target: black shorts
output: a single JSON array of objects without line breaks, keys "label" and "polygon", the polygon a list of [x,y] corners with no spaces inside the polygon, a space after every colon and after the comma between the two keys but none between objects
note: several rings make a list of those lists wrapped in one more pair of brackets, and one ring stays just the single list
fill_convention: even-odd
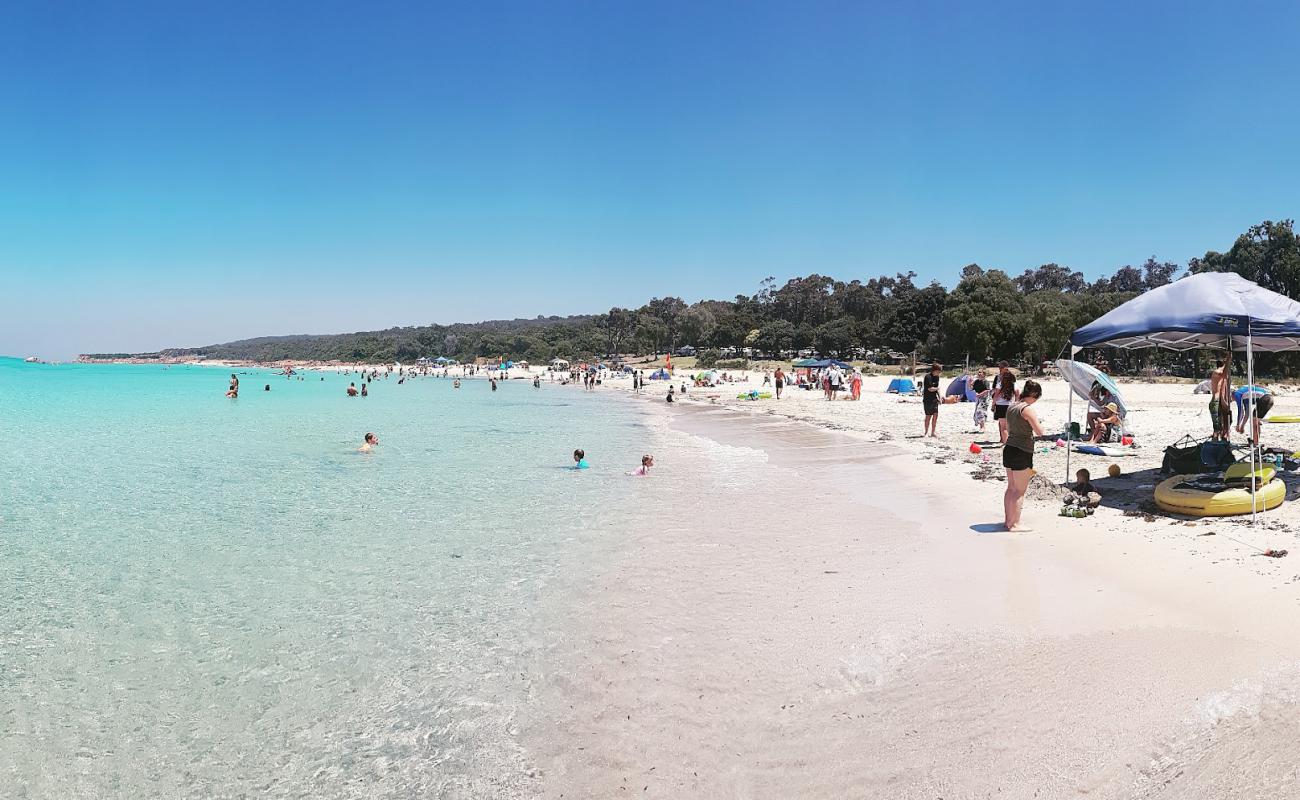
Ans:
[{"label": "black shorts", "polygon": [[1025,470],[1033,467],[1033,453],[1025,451],[1013,446],[1004,446],[1003,451],[1003,466],[1008,469],[1015,471]]},{"label": "black shorts", "polygon": [[993,408],[994,412],[993,417],[996,420],[1000,420],[1006,418],[1009,405],[1001,405],[995,404]]},{"label": "black shorts", "polygon": [[939,403],[938,398],[931,394],[923,397],[923,402],[924,412],[926,416],[934,415],[938,413]]}]

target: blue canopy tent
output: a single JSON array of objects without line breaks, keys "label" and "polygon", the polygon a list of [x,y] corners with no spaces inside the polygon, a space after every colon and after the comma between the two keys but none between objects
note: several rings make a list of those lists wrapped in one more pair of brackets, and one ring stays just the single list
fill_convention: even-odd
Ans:
[{"label": "blue canopy tent", "polygon": [[806,365],[810,367],[820,369],[828,368],[834,366],[844,369],[851,369],[851,364],[834,359],[822,359]]},{"label": "blue canopy tent", "polygon": [[893,378],[886,390],[888,393],[911,394],[916,392],[916,386],[912,379],[908,378]]},{"label": "blue canopy tent", "polygon": [[670,380],[671,376],[665,369],[661,368],[650,374],[649,379],[652,380]]},{"label": "blue canopy tent", "polygon": [[[1253,352],[1257,349],[1267,352],[1300,350],[1300,303],[1256,284],[1234,273],[1199,273],[1144,293],[1075,331],[1071,336],[1071,357],[1084,347],[1106,346],[1129,349],[1160,347],[1182,351],[1203,348],[1221,348],[1246,351],[1247,382],[1253,385]],[[1254,395],[1251,395],[1250,416],[1255,418]],[[1257,447],[1251,447],[1251,461],[1253,470]],[[1256,504],[1252,503],[1252,523]]]}]

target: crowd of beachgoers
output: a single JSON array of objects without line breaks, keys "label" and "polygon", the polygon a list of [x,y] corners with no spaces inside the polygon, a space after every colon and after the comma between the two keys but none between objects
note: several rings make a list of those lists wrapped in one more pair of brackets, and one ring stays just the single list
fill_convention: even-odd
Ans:
[{"label": "crowd of beachgoers", "polygon": [[[1001,489],[1001,524],[1007,531],[1029,531],[1022,518],[1024,504],[1065,517],[1132,515],[1162,515],[1151,496],[1163,477],[1165,449],[1187,435],[1231,444],[1235,433],[1237,451],[1263,434],[1281,467],[1282,455],[1300,449],[1286,440],[1287,426],[1262,425],[1277,398],[1290,393],[1287,385],[1234,385],[1231,359],[1219,362],[1203,384],[1138,382],[1121,379],[1123,397],[1113,378],[1093,383],[1086,396],[1055,375],[1023,378],[1005,362],[989,367],[974,367],[957,376],[945,375],[939,364],[905,375],[877,375],[832,359],[804,369],[776,364],[755,369],[673,369],[657,362],[614,369],[583,364],[543,367],[497,364],[284,365],[280,374],[287,379],[347,377],[344,396],[366,397],[378,385],[401,385],[414,380],[482,381],[492,393],[506,382],[601,391],[614,390],[671,404],[722,405],[753,413],[778,415],[863,436],[948,469],[964,469],[976,480],[1006,483]],[[364,432],[361,450],[370,452],[379,441],[376,432]],[[238,397],[238,375],[232,374],[227,396]],[[1260,444],[1255,454],[1262,460],[1266,449]]]}]

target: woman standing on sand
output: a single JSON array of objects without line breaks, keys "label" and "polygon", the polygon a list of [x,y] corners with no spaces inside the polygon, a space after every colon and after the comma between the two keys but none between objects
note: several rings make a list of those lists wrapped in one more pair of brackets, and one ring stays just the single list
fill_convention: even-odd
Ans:
[{"label": "woman standing on sand", "polygon": [[998,422],[1000,442],[1005,445],[1008,439],[1008,429],[1006,419],[1009,407],[1019,396],[1015,388],[1015,376],[1011,373],[1007,361],[1001,361],[999,365],[999,376],[994,380],[993,393],[994,419]]},{"label": "woman standing on sand", "polygon": [[1024,383],[1019,400],[1008,407],[1005,420],[1008,432],[1003,452],[1003,464],[1006,469],[1007,487],[1004,496],[1004,524],[1007,532],[1019,532],[1030,530],[1020,524],[1023,502],[1029,481],[1033,474],[1033,450],[1034,436],[1043,436],[1043,430],[1032,407],[1041,396],[1041,387],[1036,381],[1029,380]]}]

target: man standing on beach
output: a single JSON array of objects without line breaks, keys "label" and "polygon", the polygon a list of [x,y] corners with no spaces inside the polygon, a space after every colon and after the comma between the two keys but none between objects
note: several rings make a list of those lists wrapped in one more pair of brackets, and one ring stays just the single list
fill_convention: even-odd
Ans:
[{"label": "man standing on beach", "polygon": [[1232,392],[1230,375],[1232,356],[1230,349],[1224,357],[1216,362],[1216,367],[1209,375],[1211,399],[1209,403],[1213,440],[1230,441],[1232,420]]},{"label": "man standing on beach", "polygon": [[937,437],[937,418],[940,401],[939,389],[941,369],[941,365],[937,362],[932,364],[930,372],[923,378],[923,405],[925,417],[924,421],[923,436]]},{"label": "man standing on beach", "polygon": [[837,398],[838,392],[841,388],[843,375],[841,371],[837,365],[831,364],[826,374],[827,390],[826,396],[828,400],[833,400]]},{"label": "man standing on beach", "polygon": [[774,377],[775,393],[776,399],[780,400],[785,381],[785,374],[782,368],[778,366],[775,372]]}]

